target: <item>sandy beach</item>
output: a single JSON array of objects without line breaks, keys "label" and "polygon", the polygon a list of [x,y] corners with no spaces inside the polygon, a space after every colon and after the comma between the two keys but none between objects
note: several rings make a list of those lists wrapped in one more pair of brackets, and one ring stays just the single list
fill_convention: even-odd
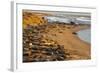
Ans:
[{"label": "sandy beach", "polygon": [[70,24],[64,23],[59,23],[57,22],[49,23],[46,21],[48,20],[43,18],[44,14],[43,14],[24,12],[23,15],[23,62],[38,62],[43,61],[41,62],[46,61],[56,61],[73,60],[86,60],[91,59],[91,44],[84,41],[79,38],[77,34],[78,31],[90,28],[90,25],[82,24],[76,25],[78,24],[74,24],[68,23]]},{"label": "sandy beach", "polygon": [[[85,42],[80,39],[79,38],[77,35],[71,33],[75,32],[85,29],[87,29],[89,27],[85,25],[83,26],[78,26],[74,27],[69,25],[64,25],[54,24],[56,25],[52,25],[56,27],[51,29],[53,30],[51,30],[50,26],[47,30],[48,32],[49,33],[45,34],[46,36],[47,37],[54,40],[58,42],[59,44],[64,45],[65,51],[69,52],[71,55],[69,56],[73,57],[71,59],[75,60],[76,59],[80,59],[78,60],[83,59],[90,59],[90,44]],[[52,36],[55,34],[57,36]],[[60,27],[63,26],[65,27]]]}]

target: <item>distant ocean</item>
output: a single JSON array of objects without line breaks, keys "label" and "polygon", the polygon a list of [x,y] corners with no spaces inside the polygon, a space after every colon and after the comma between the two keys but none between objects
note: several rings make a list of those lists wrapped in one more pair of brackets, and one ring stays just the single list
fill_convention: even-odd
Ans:
[{"label": "distant ocean", "polygon": [[86,30],[82,30],[77,32],[80,39],[86,42],[91,43],[91,29],[84,29]]}]

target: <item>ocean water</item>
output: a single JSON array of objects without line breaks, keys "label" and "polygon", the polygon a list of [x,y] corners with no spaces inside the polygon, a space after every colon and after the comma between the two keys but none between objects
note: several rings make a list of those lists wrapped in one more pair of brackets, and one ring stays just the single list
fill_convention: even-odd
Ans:
[{"label": "ocean water", "polygon": [[91,43],[91,29],[84,29],[86,30],[82,30],[77,32],[80,39],[86,42]]}]

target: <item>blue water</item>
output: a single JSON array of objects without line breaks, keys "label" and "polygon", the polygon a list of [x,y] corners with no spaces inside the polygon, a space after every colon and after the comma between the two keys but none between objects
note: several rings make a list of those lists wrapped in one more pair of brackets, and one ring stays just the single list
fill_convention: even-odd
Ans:
[{"label": "blue water", "polygon": [[84,29],[86,30],[82,30],[77,32],[80,39],[86,42],[91,43],[91,29]]}]

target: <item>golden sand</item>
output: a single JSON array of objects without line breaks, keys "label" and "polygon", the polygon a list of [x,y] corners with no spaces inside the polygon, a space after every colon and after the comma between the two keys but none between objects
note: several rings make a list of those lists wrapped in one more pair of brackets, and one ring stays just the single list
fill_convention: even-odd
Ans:
[{"label": "golden sand", "polygon": [[43,15],[38,15],[35,13],[28,13],[30,12],[26,13],[28,12],[25,13],[24,11],[23,16],[23,28],[26,28],[28,24],[29,25],[32,25],[33,27],[33,23],[35,26],[35,24],[40,26],[45,24],[47,25],[49,26],[47,27],[45,31],[46,33],[44,34],[44,38],[47,38],[55,41],[59,44],[64,46],[65,51],[70,53],[71,59],[72,60],[77,60],[86,59],[90,59],[91,57],[91,44],[88,43],[83,41],[84,40],[79,39],[79,38],[76,33],[77,31],[89,28],[91,26],[85,25],[71,25],[67,24],[69,25],[66,24],[66,25],[62,23],[62,24],[53,23],[49,25],[48,25],[47,20],[46,21],[43,17]]},{"label": "golden sand", "polygon": [[[85,42],[80,39],[79,38],[77,35],[71,33],[78,31],[82,29],[82,30],[88,28],[88,26],[84,25],[85,26],[80,26],[66,25],[64,27],[60,27],[63,25],[57,25],[55,24],[56,27],[54,28],[47,28],[47,32],[48,30],[47,34],[44,35],[50,39],[54,40],[61,45],[64,45],[65,51],[69,51],[69,53],[70,53],[72,58],[70,58],[74,60],[79,59],[79,60],[82,59],[90,59],[91,58],[90,54],[91,56],[90,44],[86,42]],[[69,26],[70,28],[71,29],[68,28]]]}]

